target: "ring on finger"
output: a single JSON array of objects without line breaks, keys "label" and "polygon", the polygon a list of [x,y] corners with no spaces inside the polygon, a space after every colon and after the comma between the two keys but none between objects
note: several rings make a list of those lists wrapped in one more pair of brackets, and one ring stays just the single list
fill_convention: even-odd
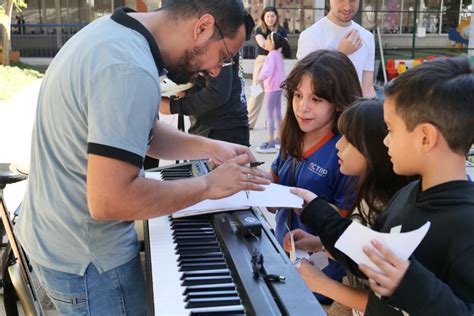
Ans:
[{"label": "ring on finger", "polygon": [[247,179],[250,183],[252,176],[249,172],[247,175]]}]

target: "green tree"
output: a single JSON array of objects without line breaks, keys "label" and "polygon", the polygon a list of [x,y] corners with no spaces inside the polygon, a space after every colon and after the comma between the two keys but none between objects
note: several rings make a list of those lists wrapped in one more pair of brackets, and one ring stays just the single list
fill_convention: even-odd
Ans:
[{"label": "green tree", "polygon": [[13,11],[13,7],[15,7],[16,11],[21,11],[21,9],[26,7],[26,4],[24,0],[0,0],[0,25],[2,28],[2,37],[3,65],[9,65],[10,63],[9,57],[10,55],[11,31],[11,23]]}]

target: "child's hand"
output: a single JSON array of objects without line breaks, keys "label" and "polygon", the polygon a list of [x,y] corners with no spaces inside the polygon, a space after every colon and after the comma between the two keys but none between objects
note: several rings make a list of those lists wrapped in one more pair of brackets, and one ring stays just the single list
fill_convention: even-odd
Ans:
[{"label": "child's hand", "polygon": [[324,281],[329,278],[320,270],[313,265],[306,259],[302,259],[300,262],[300,268],[297,269],[298,271],[310,290],[313,292],[320,292],[317,286],[322,286],[324,283]]},{"label": "child's hand", "polygon": [[294,188],[290,188],[290,192],[294,194],[299,196],[299,197],[303,198],[304,202],[304,206],[305,206],[310,202],[317,197],[317,195],[311,191],[305,189],[293,187]]},{"label": "child's hand", "polygon": [[364,264],[360,264],[359,268],[369,279],[371,289],[376,293],[382,296],[389,297],[393,294],[400,284],[407,270],[410,263],[408,260],[401,259],[397,256],[388,248],[383,246],[380,242],[373,240],[372,245],[381,253],[379,254],[368,247],[364,247],[364,252],[383,273],[381,274],[372,270]]},{"label": "child's hand", "polygon": [[[295,248],[297,248],[309,252],[313,252],[322,250],[322,245],[319,237],[313,235],[300,229],[296,229],[291,232],[293,234],[293,238],[295,243]],[[291,240],[290,233],[287,233],[284,238],[283,245],[285,251],[289,252],[291,249]]]}]

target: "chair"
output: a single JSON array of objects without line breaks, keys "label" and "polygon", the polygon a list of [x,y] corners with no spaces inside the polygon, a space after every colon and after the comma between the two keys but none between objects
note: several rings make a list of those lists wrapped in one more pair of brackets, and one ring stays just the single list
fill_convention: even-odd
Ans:
[{"label": "chair", "polygon": [[24,253],[18,242],[13,230],[13,224],[3,198],[3,190],[7,184],[15,183],[26,179],[27,176],[19,171],[13,164],[0,163],[0,213],[4,229],[8,239],[7,254],[10,258],[7,263],[7,269],[2,269],[8,271],[8,277],[4,274],[4,278],[9,277],[17,294],[24,311],[25,315],[29,316],[44,315],[35,287],[32,282],[29,266]]}]

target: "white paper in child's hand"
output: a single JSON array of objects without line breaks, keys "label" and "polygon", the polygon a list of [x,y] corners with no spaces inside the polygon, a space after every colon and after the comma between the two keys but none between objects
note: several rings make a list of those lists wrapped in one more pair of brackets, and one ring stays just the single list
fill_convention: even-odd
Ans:
[{"label": "white paper in child's hand", "polygon": [[320,251],[312,254],[309,258],[310,261],[313,262],[313,265],[320,270],[321,270],[328,266],[329,264],[329,260],[326,253],[322,251]]},{"label": "white paper in child's hand", "polygon": [[260,84],[258,84],[250,86],[250,92],[251,96],[255,97],[262,93],[263,91],[263,90]]},{"label": "white paper in child's hand", "polygon": [[399,257],[402,259],[407,260],[424,238],[430,227],[430,223],[428,220],[424,225],[417,229],[409,232],[397,233],[382,233],[374,231],[358,223],[354,222],[349,226],[339,238],[335,244],[335,247],[344,253],[357,263],[362,263],[378,273],[383,273],[367,256],[363,251],[363,247],[366,246],[373,248],[371,245],[371,240],[377,240],[387,247]]}]

